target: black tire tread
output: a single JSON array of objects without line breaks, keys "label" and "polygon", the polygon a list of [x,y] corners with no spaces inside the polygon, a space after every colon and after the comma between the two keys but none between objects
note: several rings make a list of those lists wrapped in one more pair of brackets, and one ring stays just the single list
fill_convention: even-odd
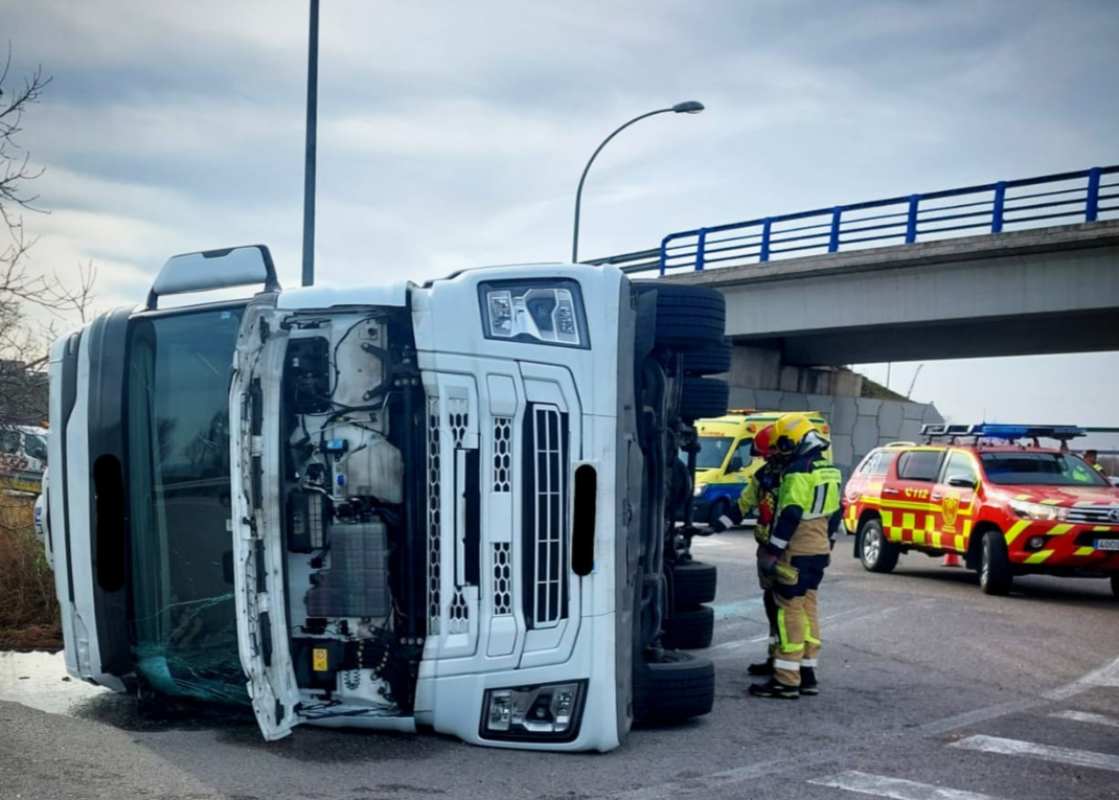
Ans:
[{"label": "black tire tread", "polygon": [[682,650],[695,650],[708,648],[712,644],[714,629],[714,610],[709,606],[702,605],[695,607],[676,611],[665,621],[664,642],[667,647]]},{"label": "black tire tread", "polygon": [[717,566],[698,561],[691,561],[683,564],[677,564],[673,569],[673,606],[678,609],[693,608],[704,603],[712,602],[715,598],[717,589]]},{"label": "black tire tread", "polygon": [[687,421],[699,419],[718,417],[725,415],[729,404],[729,385],[724,381],[712,378],[698,377],[686,377],[683,382],[679,414],[680,418]]},{"label": "black tire tread", "polygon": [[640,724],[676,722],[709,713],[713,707],[715,682],[714,665],[709,659],[699,658],[681,653],[673,653],[674,662],[665,663],[641,664],[637,671],[637,682],[634,693],[634,720]]}]

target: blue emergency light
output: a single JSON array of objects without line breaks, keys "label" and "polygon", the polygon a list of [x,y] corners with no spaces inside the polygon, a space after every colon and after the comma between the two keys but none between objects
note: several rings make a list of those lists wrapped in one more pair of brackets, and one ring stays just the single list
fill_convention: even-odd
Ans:
[{"label": "blue emergency light", "polygon": [[922,435],[930,438],[971,436],[971,437],[1009,440],[1044,437],[1065,441],[1086,435],[1086,431],[1078,426],[1068,425],[1035,425],[987,423],[969,424],[927,424],[922,427]]}]

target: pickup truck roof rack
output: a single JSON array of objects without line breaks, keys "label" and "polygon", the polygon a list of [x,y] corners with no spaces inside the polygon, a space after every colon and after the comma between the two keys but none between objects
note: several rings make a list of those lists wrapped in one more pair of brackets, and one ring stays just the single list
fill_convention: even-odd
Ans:
[{"label": "pickup truck roof rack", "polygon": [[1035,446],[1039,446],[1038,439],[1043,437],[1053,439],[1065,443],[1072,439],[1085,436],[1086,432],[1082,427],[1070,425],[1030,425],[987,423],[976,424],[927,424],[922,426],[922,434],[928,443],[938,440],[947,439],[956,444],[960,438],[967,437],[975,440],[984,439],[998,439],[1008,441],[1023,439],[1032,439]]}]

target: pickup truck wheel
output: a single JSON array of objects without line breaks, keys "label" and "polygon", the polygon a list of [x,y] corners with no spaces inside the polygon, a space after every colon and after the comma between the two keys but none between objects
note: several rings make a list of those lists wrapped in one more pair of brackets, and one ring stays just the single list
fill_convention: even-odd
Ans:
[{"label": "pickup truck wheel", "polygon": [[683,383],[679,417],[685,421],[722,416],[726,414],[729,400],[729,387],[725,381],[701,377],[685,377]]},{"label": "pickup truck wheel", "polygon": [[872,572],[887,573],[895,569],[899,556],[899,550],[894,544],[886,539],[880,520],[871,518],[865,521],[861,526],[859,530],[861,561],[865,569]]},{"label": "pickup truck wheel", "polygon": [[1004,595],[1009,592],[1013,579],[1004,535],[1000,531],[990,530],[984,534],[981,545],[979,577],[981,590],[985,593],[991,595]]},{"label": "pickup truck wheel", "polygon": [[713,707],[715,683],[714,666],[710,659],[696,657],[686,653],[670,650],[661,652],[657,659],[640,664],[635,673],[634,716],[637,724],[649,724],[678,722],[709,713]]},{"label": "pickup truck wheel", "polygon": [[655,290],[657,294],[656,338],[657,344],[681,351],[701,350],[714,343],[722,343],[724,339],[726,310],[725,298],[720,292],[706,287],[686,286],[656,281]]},{"label": "pickup truck wheel", "polygon": [[694,376],[699,376],[726,373],[730,369],[732,353],[732,346],[728,342],[710,343],[701,349],[683,354],[683,368],[685,375]]},{"label": "pickup truck wheel", "polygon": [[691,561],[686,563],[676,565],[672,570],[673,586],[673,606],[678,609],[693,608],[698,605],[713,601],[716,595],[717,581],[717,567],[698,561]]},{"label": "pickup truck wheel", "polygon": [[714,623],[714,612],[710,606],[700,605],[693,608],[674,611],[670,617],[665,620],[664,629],[664,641],[666,646],[674,649],[685,650],[705,649],[711,645],[713,639]]}]

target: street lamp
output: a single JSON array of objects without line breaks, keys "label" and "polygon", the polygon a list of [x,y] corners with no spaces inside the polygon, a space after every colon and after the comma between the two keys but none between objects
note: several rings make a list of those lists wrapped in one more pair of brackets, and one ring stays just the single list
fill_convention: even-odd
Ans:
[{"label": "street lamp", "polygon": [[678,103],[671,107],[659,109],[642,114],[628,121],[616,129],[605,138],[590,157],[584,169],[579,182],[575,202],[574,224],[572,252],[572,263],[579,263],[577,258],[580,219],[581,197],[583,186],[589,170],[595,159],[608,142],[624,129],[645,118],[664,113],[678,113],[697,114],[704,110],[704,104],[693,100]]}]

